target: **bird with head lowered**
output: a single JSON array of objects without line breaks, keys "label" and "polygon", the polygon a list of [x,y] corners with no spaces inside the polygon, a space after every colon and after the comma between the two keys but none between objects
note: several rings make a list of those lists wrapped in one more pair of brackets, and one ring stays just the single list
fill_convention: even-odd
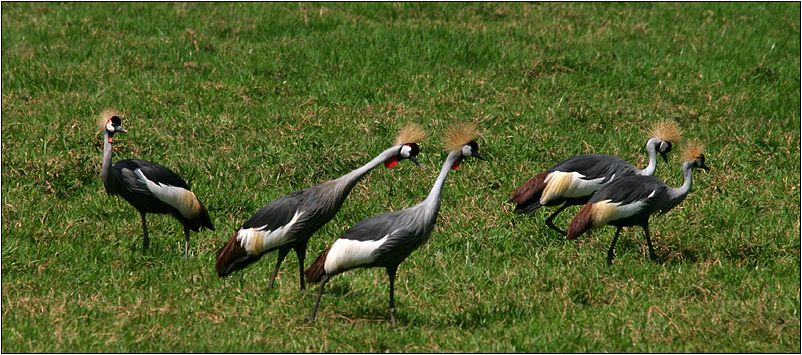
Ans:
[{"label": "bird with head lowered", "polygon": [[681,130],[675,121],[667,120],[655,123],[650,132],[651,137],[646,144],[646,148],[650,161],[645,169],[638,169],[628,162],[616,156],[600,154],[584,154],[565,159],[544,172],[537,175],[524,183],[513,193],[508,202],[517,204],[514,212],[530,215],[542,206],[554,206],[562,204],[556,211],[546,218],[545,222],[548,227],[564,235],[567,233],[555,226],[552,221],[556,216],[569,206],[585,204],[598,189],[618,178],[634,175],[649,176],[653,175],[656,170],[658,153],[667,163],[667,153],[671,151],[672,144],[681,138]]},{"label": "bird with head lowered", "polygon": [[385,267],[389,278],[389,309],[392,323],[396,323],[394,299],[394,282],[398,266],[416,249],[428,242],[436,221],[439,210],[443,187],[449,171],[458,169],[462,160],[468,157],[474,157],[481,160],[486,160],[478,151],[478,146],[474,139],[480,134],[474,124],[460,124],[451,126],[445,137],[446,148],[450,151],[427,198],[417,205],[401,210],[381,214],[362,220],[347,231],[327,249],[321,253],[305,272],[309,282],[320,282],[318,294],[314,308],[308,320],[314,320],[326,282],[333,276],[355,268]]},{"label": "bird with head lowered", "polygon": [[388,148],[366,164],[338,178],[281,197],[264,206],[243,224],[217,253],[216,269],[219,277],[224,277],[253,263],[269,252],[278,250],[278,260],[266,290],[271,288],[280,268],[281,263],[291,250],[295,250],[299,263],[300,287],[302,293],[306,289],[303,274],[307,244],[311,236],[336,215],[349,193],[362,178],[373,169],[383,163],[387,168],[394,168],[400,160],[408,159],[420,167],[416,157],[419,152],[419,144],[426,136],[418,124],[408,124],[400,132],[394,145]]},{"label": "bird with head lowered", "polygon": [[614,255],[614,247],[618,239],[621,229],[626,226],[641,226],[644,232],[648,247],[650,259],[657,260],[650,238],[649,227],[649,217],[656,212],[664,214],[683,201],[691,189],[692,181],[692,170],[698,168],[706,170],[711,169],[705,165],[704,149],[700,143],[693,140],[683,152],[684,161],[682,167],[684,182],[679,188],[671,188],[658,178],[651,176],[628,176],[616,180],[598,190],[588,202],[583,206],[572,220],[568,228],[567,239],[574,240],[586,231],[609,225],[617,226],[617,230],[608,251],[607,264],[611,265]]}]

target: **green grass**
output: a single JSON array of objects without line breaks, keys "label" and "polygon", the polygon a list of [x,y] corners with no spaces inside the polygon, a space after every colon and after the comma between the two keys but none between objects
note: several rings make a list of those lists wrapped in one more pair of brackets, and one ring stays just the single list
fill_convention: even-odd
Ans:
[{"label": "green grass", "polygon": [[[2,3],[2,352],[800,352],[800,5],[796,3],[541,3],[327,3],[321,4],[275,3]],[[310,240],[309,261],[349,227],[367,216],[412,206],[425,198],[445,157],[437,139],[449,123],[465,120],[477,121],[485,133],[477,141],[488,162],[469,161],[448,176],[440,215],[429,245],[413,253],[399,268],[396,292],[399,324],[388,324],[386,277],[381,269],[351,271],[330,281],[315,323],[305,323],[315,298],[297,292],[297,258],[289,255],[270,294],[263,292],[276,259],[273,255],[226,279],[216,277],[214,253],[258,208],[282,195],[337,177],[361,165],[392,144],[396,130],[408,121],[420,122],[431,135],[421,146],[422,170],[405,163],[392,170],[376,169],[355,188],[337,216]],[[645,165],[646,126],[662,119],[676,119],[687,137],[704,142],[711,171],[695,173],[693,190],[681,205],[650,223],[660,263],[649,261],[640,228],[624,230],[612,268],[603,261],[615,228],[605,228],[570,244],[543,225],[552,207],[525,218],[514,214],[506,198],[524,181],[570,155],[595,152],[617,155],[639,166]],[[100,178],[102,143],[94,119],[107,106],[124,111],[127,134],[118,138],[114,159],[141,158],[167,165],[185,178],[208,209],[218,231],[191,234],[192,256],[184,261],[181,224],[167,216],[150,216],[151,249],[143,255],[138,213],[121,198],[106,196]],[[674,187],[681,184],[679,145],[656,175]],[[555,221],[564,227],[577,210],[574,206]]]}]

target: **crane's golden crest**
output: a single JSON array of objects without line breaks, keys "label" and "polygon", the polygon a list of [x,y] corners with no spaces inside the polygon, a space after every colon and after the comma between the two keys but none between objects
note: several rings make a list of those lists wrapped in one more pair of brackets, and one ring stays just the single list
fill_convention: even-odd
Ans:
[{"label": "crane's golden crest", "polygon": [[479,131],[476,124],[471,122],[463,122],[465,123],[452,124],[446,131],[443,140],[444,148],[449,151],[462,148],[462,146],[470,142],[480,135]]},{"label": "crane's golden crest", "polygon": [[668,142],[676,142],[681,139],[682,130],[679,126],[676,121],[667,119],[658,122],[653,125],[649,133],[651,137],[655,137]]},{"label": "crane's golden crest", "polygon": [[106,124],[111,117],[115,116],[122,117],[123,115],[118,111],[114,109],[108,108],[101,112],[97,119],[97,124],[99,132],[103,132],[105,130]]},{"label": "crane's golden crest", "polygon": [[418,124],[414,123],[409,123],[403,127],[396,138],[395,143],[396,145],[408,143],[418,143],[422,142],[426,138],[426,134],[422,127]]},{"label": "crane's golden crest", "polygon": [[704,152],[704,148],[702,144],[698,140],[694,139],[694,140],[688,142],[685,148],[682,153],[683,161],[693,160],[701,156]]}]

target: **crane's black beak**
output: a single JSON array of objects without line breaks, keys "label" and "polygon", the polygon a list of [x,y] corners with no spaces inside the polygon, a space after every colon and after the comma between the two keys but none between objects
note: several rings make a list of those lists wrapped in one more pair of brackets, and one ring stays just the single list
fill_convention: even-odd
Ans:
[{"label": "crane's black beak", "polygon": [[668,163],[667,158],[667,152],[659,152],[665,163]]},{"label": "crane's black beak", "polygon": [[116,126],[115,128],[115,132],[117,132],[128,133],[127,129],[126,131],[122,126]]},{"label": "crane's black beak", "polygon": [[408,159],[414,163],[420,168],[422,167],[422,165],[415,156],[410,156]]},{"label": "crane's black beak", "polygon": [[706,165],[705,164],[703,161],[700,167],[701,168],[707,171],[711,170],[709,169],[711,168]]},{"label": "crane's black beak", "polygon": [[476,157],[476,158],[481,160],[484,161],[488,160],[479,153],[475,151],[473,151],[472,153],[471,151],[471,156]]}]

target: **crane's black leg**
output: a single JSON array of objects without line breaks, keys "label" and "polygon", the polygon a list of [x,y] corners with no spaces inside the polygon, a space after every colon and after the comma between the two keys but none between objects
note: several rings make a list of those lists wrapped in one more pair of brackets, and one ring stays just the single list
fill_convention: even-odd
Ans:
[{"label": "crane's black leg", "polygon": [[387,273],[389,277],[389,310],[392,324],[396,324],[396,311],[394,305],[394,283],[398,265],[387,267]]},{"label": "crane's black leg", "polygon": [[184,228],[185,240],[185,259],[188,259],[188,252],[189,234],[190,230],[189,228],[185,226]]},{"label": "crane's black leg", "polygon": [[271,278],[271,279],[266,289],[266,292],[270,290],[278,273],[281,264],[284,259],[289,252],[291,248],[292,247],[285,247],[287,246],[280,248],[278,254],[278,258],[276,266]]},{"label": "crane's black leg", "polygon": [[299,264],[300,278],[300,292],[305,293],[306,291],[304,273],[304,264],[306,249],[306,244],[302,245],[295,246],[295,250],[298,260]]},{"label": "crane's black leg", "polygon": [[567,235],[567,232],[564,231],[554,225],[552,221],[554,218],[566,208],[568,207],[568,203],[564,203],[560,208],[548,217],[545,221],[545,222],[547,226],[563,235]]},{"label": "crane's black leg", "polygon": [[619,236],[622,227],[617,227],[617,229],[613,239],[610,247],[608,251],[607,264],[608,268],[610,265],[611,267],[612,261],[615,255],[613,250]]},{"label": "crane's black leg", "polygon": [[321,279],[319,288],[319,292],[312,312],[309,317],[307,317],[308,322],[309,321],[314,321],[315,317],[321,298],[324,288],[325,283],[329,280],[329,276],[325,274],[324,274]]},{"label": "crane's black leg", "polygon": [[648,223],[644,224],[642,227],[644,231],[649,251],[650,257],[653,260],[657,260],[657,257],[655,252],[654,251],[650,238]]},{"label": "crane's black leg", "polygon": [[146,224],[145,212],[140,211],[143,234],[144,235],[143,240],[143,251],[147,250],[149,246],[149,241],[147,229]]}]

